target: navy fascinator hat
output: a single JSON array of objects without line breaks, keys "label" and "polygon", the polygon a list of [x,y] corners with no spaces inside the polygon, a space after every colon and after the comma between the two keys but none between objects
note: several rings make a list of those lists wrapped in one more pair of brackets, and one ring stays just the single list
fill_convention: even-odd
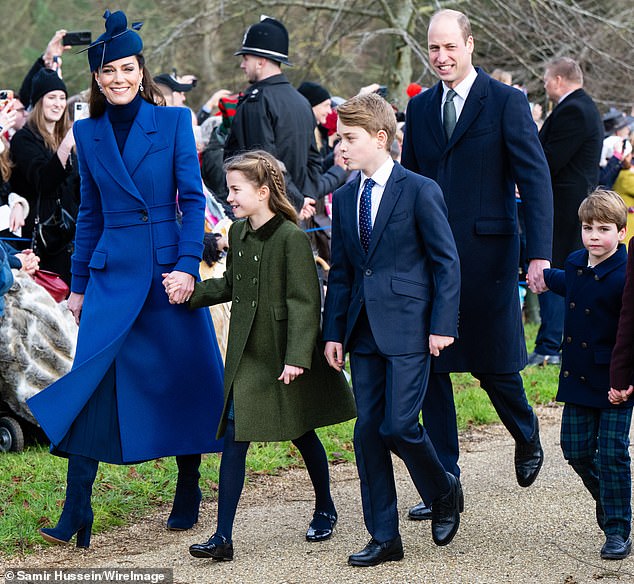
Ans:
[{"label": "navy fascinator hat", "polygon": [[110,62],[126,57],[141,54],[143,47],[143,41],[137,32],[142,26],[144,22],[133,22],[131,28],[127,28],[127,17],[123,11],[111,12],[107,9],[102,17],[106,20],[105,25],[106,31],[100,36],[88,48],[88,57],[91,73]]}]

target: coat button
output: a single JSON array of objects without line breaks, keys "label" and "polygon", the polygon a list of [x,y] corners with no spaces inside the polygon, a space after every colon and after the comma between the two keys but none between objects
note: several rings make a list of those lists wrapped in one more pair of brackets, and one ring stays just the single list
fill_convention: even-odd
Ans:
[{"label": "coat button", "polygon": [[569,308],[572,309],[574,309],[576,305],[575,302],[570,302],[569,304]]},{"label": "coat button", "polygon": [[591,312],[592,311],[588,308],[587,307],[584,311],[585,316],[586,315],[589,315]]},{"label": "coat button", "polygon": [[571,374],[567,370],[562,373],[563,377],[567,378]]},{"label": "coat button", "polygon": [[259,256],[257,255],[256,254],[253,258],[255,262],[258,262],[259,260]]},{"label": "coat button", "polygon": [[141,216],[141,220],[144,222],[147,222],[148,220],[148,216],[147,212],[142,212]]},{"label": "coat button", "polygon": [[567,343],[571,343],[572,341],[572,337],[568,336],[567,338],[566,336],[566,341]]},{"label": "coat button", "polygon": [[242,277],[241,274],[237,274],[236,276],[236,280],[239,281],[243,278]]},{"label": "coat button", "polygon": [[368,277],[372,275],[372,273],[373,273],[371,269],[366,269],[365,274],[365,276],[369,276]]},{"label": "coat button", "polygon": [[582,342],[581,344],[581,348],[583,349],[587,349],[588,345],[586,342]]},{"label": "coat button", "polygon": [[234,300],[235,303],[239,303],[240,301],[240,299],[237,295]]},{"label": "coat button", "polygon": [[252,301],[251,305],[254,309],[257,305],[257,302],[255,300],[253,301]]},{"label": "coat button", "polygon": [[238,256],[241,257],[243,257],[243,251],[241,250],[238,251]]},{"label": "coat button", "polygon": [[586,378],[584,376],[580,376],[580,378],[579,378],[581,382],[586,382]]},{"label": "coat button", "polygon": [[600,278],[599,277],[596,273],[594,277],[595,281],[599,281]]},{"label": "coat button", "polygon": [[579,276],[583,275],[583,270],[581,269],[577,269],[576,274]]},{"label": "coat button", "polygon": [[252,279],[252,283],[253,285],[257,285],[258,281],[256,277],[255,277],[253,278]]}]

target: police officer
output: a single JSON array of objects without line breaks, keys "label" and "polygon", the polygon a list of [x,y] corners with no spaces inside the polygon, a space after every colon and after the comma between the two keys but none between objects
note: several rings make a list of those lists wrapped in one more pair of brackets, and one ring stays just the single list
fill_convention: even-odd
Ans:
[{"label": "police officer", "polygon": [[286,165],[287,195],[303,219],[313,213],[314,200],[334,190],[345,182],[346,172],[340,166],[331,167],[326,173],[322,171],[314,136],[315,120],[310,104],[289,82],[281,70],[281,64],[291,66],[288,57],[289,36],[282,22],[264,16],[261,21],[248,28],[242,42],[242,48],[234,54],[242,56],[241,67],[251,85],[242,96],[232,123],[231,130],[225,149],[225,159],[245,150],[261,149],[268,152]]}]

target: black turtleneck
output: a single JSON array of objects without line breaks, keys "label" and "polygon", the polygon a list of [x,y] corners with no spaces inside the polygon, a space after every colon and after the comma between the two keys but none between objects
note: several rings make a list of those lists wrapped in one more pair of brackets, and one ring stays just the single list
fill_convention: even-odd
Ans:
[{"label": "black turtleneck", "polygon": [[107,102],[106,106],[106,110],[114,132],[119,151],[122,153],[130,130],[136,116],[141,105],[142,97],[138,92],[134,99],[126,105],[114,105]]}]

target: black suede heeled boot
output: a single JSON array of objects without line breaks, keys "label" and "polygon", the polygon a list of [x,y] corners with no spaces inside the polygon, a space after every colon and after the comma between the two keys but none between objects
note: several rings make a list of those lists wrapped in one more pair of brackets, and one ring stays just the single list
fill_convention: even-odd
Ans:
[{"label": "black suede heeled boot", "polygon": [[202,499],[202,495],[199,485],[200,474],[199,469],[201,458],[201,454],[194,454],[192,455],[186,455],[176,456],[176,460],[178,468],[178,475],[175,495],[171,512],[167,522],[167,528],[170,530],[175,530],[179,531],[191,529],[198,521],[200,503]]},{"label": "black suede heeled boot", "polygon": [[63,511],[55,528],[43,528],[38,531],[44,539],[50,543],[67,544],[73,536],[77,533],[76,546],[82,548],[89,548],[93,519],[93,512],[91,506],[92,488],[98,468],[99,461],[78,455],[69,455],[68,462],[66,496]]}]

